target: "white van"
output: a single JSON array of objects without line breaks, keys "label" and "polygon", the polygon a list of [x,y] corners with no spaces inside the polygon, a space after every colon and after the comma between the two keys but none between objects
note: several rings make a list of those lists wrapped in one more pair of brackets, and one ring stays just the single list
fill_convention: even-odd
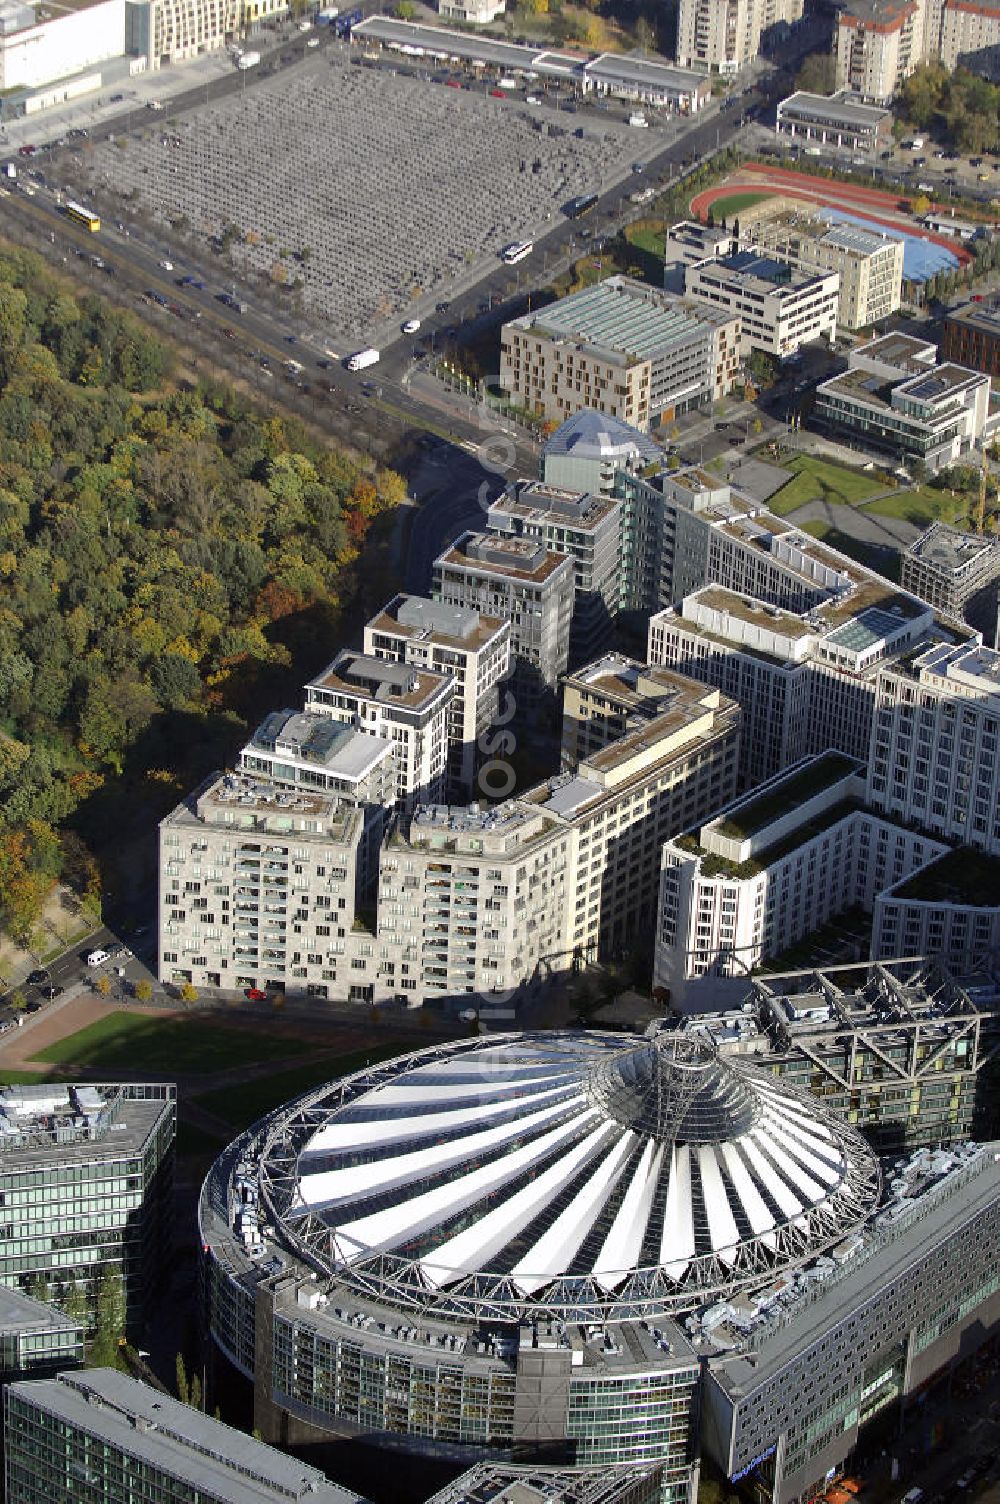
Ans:
[{"label": "white van", "polygon": [[106,949],[98,948],[91,952],[86,957],[86,965],[90,967],[97,967],[107,962],[110,958],[110,954]]},{"label": "white van", "polygon": [[914,1487],[904,1495],[901,1504],[920,1504],[924,1496],[923,1490],[919,1487]]}]

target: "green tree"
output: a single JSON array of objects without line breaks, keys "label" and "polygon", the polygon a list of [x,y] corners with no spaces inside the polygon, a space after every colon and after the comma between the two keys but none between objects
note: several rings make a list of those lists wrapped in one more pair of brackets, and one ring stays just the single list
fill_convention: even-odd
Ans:
[{"label": "green tree", "polygon": [[126,1307],[124,1286],[120,1272],[115,1268],[107,1268],[98,1282],[95,1310],[95,1335],[88,1354],[88,1362],[94,1367],[113,1367],[118,1365],[121,1347],[124,1341],[126,1318]]},{"label": "green tree", "polygon": [[835,86],[835,59],[830,52],[817,52],[808,55],[803,61],[796,75],[795,84],[796,89],[819,94],[831,94]]},{"label": "green tree", "polygon": [[190,1402],[190,1387],[183,1352],[177,1351],[175,1361],[176,1386],[178,1398],[187,1406]]},{"label": "green tree", "polygon": [[62,1309],[69,1318],[87,1329],[90,1319],[90,1309],[85,1290],[81,1284],[74,1280],[69,1282],[61,1301]]}]

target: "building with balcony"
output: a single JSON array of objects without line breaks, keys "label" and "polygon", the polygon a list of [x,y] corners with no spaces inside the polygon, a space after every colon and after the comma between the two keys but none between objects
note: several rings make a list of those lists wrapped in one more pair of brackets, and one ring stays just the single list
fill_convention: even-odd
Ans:
[{"label": "building with balcony", "polygon": [[839,279],[837,322],[840,327],[852,330],[870,328],[899,309],[901,303],[904,242],[849,223],[831,225],[796,206],[773,215],[751,212],[740,218],[740,243],[768,252],[802,272],[820,269],[836,272]]},{"label": "building with balcony", "polygon": [[930,8],[921,0],[852,0],[838,15],[834,51],[836,88],[841,91],[847,91],[869,103],[884,105],[889,104],[904,81],[925,56],[925,28]]},{"label": "building with balcony", "polygon": [[761,44],[775,28],[791,26],[803,16],[803,0],[732,0],[723,6],[708,0],[682,0],[678,15],[676,53],[678,63],[686,67],[697,67],[726,76],[736,74],[754,62],[761,54]]},{"label": "building with balcony", "polygon": [[343,723],[393,745],[397,804],[408,809],[425,800],[437,800],[444,796],[447,782],[450,714],[455,687],[453,676],[343,648],[327,668],[305,686],[307,712]]},{"label": "building with balcony", "polygon": [[797,352],[803,344],[825,337],[832,342],[835,336],[839,303],[839,271],[819,268],[796,269],[788,262],[755,250],[742,250],[721,258],[698,262],[685,268],[684,286],[686,296],[711,306],[716,312],[723,312],[739,321],[741,359],[745,359],[756,349],[782,359]]},{"label": "building with balcony", "polygon": [[93,1298],[105,1273],[114,1272],[122,1278],[130,1326],[137,1327],[155,1294],[172,1241],[175,1089],[172,1085],[128,1083],[82,1085],[58,1084],[11,1086],[0,1088],[0,1196],[6,1216],[0,1231],[0,1286],[25,1289],[40,1280],[61,1292],[76,1284]]},{"label": "building with balcony", "polygon": [[732,314],[673,296],[624,276],[614,276],[502,326],[500,384],[513,401],[539,416],[559,422],[587,407],[643,430],[712,401],[730,391],[739,367],[739,322]]},{"label": "building with balcony", "polygon": [[368,655],[451,678],[454,688],[448,712],[448,795],[451,800],[474,793],[477,774],[484,759],[482,740],[499,714],[501,684],[511,671],[511,622],[498,616],[486,616],[475,608],[453,606],[419,596],[401,594],[394,597],[365,627],[363,647]]}]

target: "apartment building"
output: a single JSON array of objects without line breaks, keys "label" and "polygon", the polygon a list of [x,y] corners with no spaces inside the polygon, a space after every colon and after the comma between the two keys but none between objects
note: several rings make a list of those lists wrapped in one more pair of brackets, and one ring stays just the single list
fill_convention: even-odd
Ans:
[{"label": "apartment building", "polygon": [[967,533],[936,520],[903,552],[901,577],[904,588],[930,603],[940,612],[957,620],[963,620],[980,632],[988,645],[996,645],[998,620],[998,581],[1000,577],[1000,543],[994,538]]},{"label": "apartment building", "polygon": [[8,1385],[4,1392],[4,1439],[7,1504],[47,1504],[71,1499],[80,1504],[109,1499],[141,1498],[145,1504],[176,1504],[180,1499],[209,1504],[363,1504],[355,1494],[329,1482],[321,1472],[114,1369],[97,1369]]},{"label": "apartment building", "polygon": [[985,373],[993,377],[1000,377],[1000,299],[988,297],[979,303],[972,302],[960,307],[947,309],[943,318],[941,352],[944,359]]},{"label": "apartment building", "polygon": [[[712,585],[687,595],[679,608],[668,608],[649,619],[648,659],[717,687],[740,703],[745,713],[740,772],[742,788],[751,788],[805,756],[831,747],[863,761],[868,755],[879,668],[885,662],[948,632],[925,604],[822,545],[832,564],[842,560],[843,571],[825,597],[803,610],[787,611],[733,589]],[[808,559],[812,542],[799,534]],[[958,631],[949,640],[964,640]]]},{"label": "apartment building", "polygon": [[937,956],[958,975],[981,966],[988,957],[1000,949],[1000,860],[971,851],[968,847],[954,848],[879,894],[875,901],[871,956],[875,959],[890,955],[922,953]]},{"label": "apartment building", "polygon": [[584,408],[596,409],[645,431],[653,424],[715,400],[730,390],[739,368],[739,322],[731,314],[671,295],[627,277],[614,276],[502,326],[500,384],[515,402],[544,418],[560,422]]},{"label": "apartment building", "polygon": [[935,836],[1000,856],[1000,761],[997,756],[997,738],[1000,731],[1000,655],[994,649],[967,643],[938,643],[886,667],[878,674],[868,778],[867,801],[894,819],[914,823]]},{"label": "apartment building", "polygon": [[866,104],[846,89],[828,96],[798,91],[778,103],[776,114],[776,131],[779,136],[786,136],[794,140],[848,148],[854,151],[872,152],[891,146],[893,117],[889,110]]},{"label": "apartment building", "polygon": [[490,506],[486,517],[489,531],[498,536],[535,540],[549,552],[572,555],[575,566],[575,596],[570,630],[569,661],[576,664],[590,659],[608,644],[619,607],[621,551],[621,501],[615,498],[566,490],[542,481],[515,481]]},{"label": "apartment building", "polygon": [[614,493],[616,473],[620,470],[642,472],[651,467],[659,468],[665,458],[660,444],[636,428],[608,414],[583,408],[564,421],[542,445],[540,461],[540,478],[550,485],[595,496],[609,496]]},{"label": "apartment building", "polygon": [[832,342],[835,337],[839,302],[839,272],[822,270],[796,270],[787,262],[754,250],[741,250],[730,256],[699,262],[685,269],[685,294],[739,320],[741,358],[746,359],[753,350],[762,350],[780,359],[797,352],[802,344],[824,337]]},{"label": "apartment building", "polygon": [[835,82],[838,90],[848,90],[870,103],[888,104],[904,81],[925,55],[926,0],[852,0],[837,16],[835,48]]},{"label": "apartment building", "polygon": [[944,0],[940,13],[940,31],[938,50],[942,65],[949,70],[964,66],[995,80],[997,55],[1000,50],[1000,8],[991,3],[973,3],[969,0]]},{"label": "apartment building", "polygon": [[258,782],[275,805],[287,807],[293,804],[289,792],[319,793],[362,812],[363,820],[358,872],[360,891],[368,894],[377,876],[378,851],[397,797],[396,744],[390,740],[332,720],[328,716],[285,709],[268,714],[238,755],[236,771],[247,776],[249,794]]},{"label": "apartment building", "polygon": [[259,778],[234,773],[213,775],[201,789],[180,804],[160,823],[159,972],[161,981],[232,990],[270,987],[333,997],[350,966],[349,942],[362,888],[364,812],[325,792],[300,790],[293,792]]},{"label": "apartment building", "polygon": [[832,917],[856,907],[871,911],[879,891],[947,851],[944,845],[873,815],[864,808],[864,765],[837,752],[825,752],[790,769],[694,831],[664,845],[653,982],[669,992],[672,1007],[687,1012],[739,1003],[750,972],[825,924]]},{"label": "apartment building", "polygon": [[802,272],[820,269],[836,272],[839,279],[837,322],[840,327],[853,330],[869,328],[900,308],[905,243],[850,224],[828,225],[817,217],[794,207],[771,217],[751,214],[740,219],[740,242],[769,252]]},{"label": "apartment building", "polygon": [[383,852],[379,897],[378,942],[393,969],[394,992],[416,1004],[475,993],[488,1006],[497,997],[507,1003],[511,991],[531,984],[545,961],[558,970],[565,966],[563,937],[570,882],[572,833],[557,819],[509,800],[492,808],[439,806],[418,811],[405,830],[393,835]]},{"label": "apartment building", "polygon": [[305,686],[307,712],[353,726],[391,744],[394,752],[397,804],[408,809],[423,801],[440,799],[444,795],[447,778],[450,712],[456,684],[451,676],[405,663],[394,662],[350,649],[343,649],[323,672]]},{"label": "apartment building", "polygon": [[803,0],[728,0],[723,6],[708,0],[681,0],[678,15],[676,53],[677,62],[684,67],[701,68],[726,76],[737,73],[759,58],[762,42],[776,26],[795,24],[803,15]]},{"label": "apartment building", "polygon": [[509,675],[511,658],[511,622],[496,616],[485,616],[475,608],[447,605],[421,596],[401,594],[394,597],[365,627],[363,645],[365,654],[452,678],[454,689],[448,712],[448,797],[453,799],[472,794],[482,757],[480,741],[499,714],[501,681]]},{"label": "apartment building", "polygon": [[106,1272],[118,1273],[123,1281],[129,1325],[138,1325],[155,1295],[172,1242],[174,1146],[176,1091],[173,1085],[129,1083],[81,1085],[56,1084],[9,1086],[0,1089],[0,1196],[8,1219],[0,1229],[0,1284],[16,1290],[42,1279],[55,1294],[77,1284],[92,1297]]},{"label": "apartment building", "polygon": [[933,472],[950,465],[995,431],[999,418],[991,412],[989,379],[983,374],[948,362],[936,364],[937,347],[911,336],[893,333],[850,350],[847,370],[817,385],[813,422],[864,450],[890,455],[897,463],[919,461]]},{"label": "apartment building", "polygon": [[508,620],[511,626],[510,646],[514,661],[514,689],[520,712],[551,703],[559,677],[567,667],[576,585],[576,564],[571,554],[554,552],[532,537],[498,536],[468,531],[464,533],[434,561],[432,595],[437,602]]}]

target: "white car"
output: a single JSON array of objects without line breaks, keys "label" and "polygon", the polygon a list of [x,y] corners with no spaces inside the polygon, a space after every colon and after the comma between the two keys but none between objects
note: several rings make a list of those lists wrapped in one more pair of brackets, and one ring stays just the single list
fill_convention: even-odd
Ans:
[{"label": "white car", "polygon": [[402,333],[409,335],[418,332],[421,327],[421,321],[418,319],[409,319],[402,324]]},{"label": "white car", "polygon": [[174,270],[174,265],[169,259],[161,259],[158,264],[163,270],[170,272]]},{"label": "white car", "polygon": [[315,48],[319,46],[319,39],[315,37],[311,37],[305,45],[309,48]]},{"label": "white car", "polygon": [[110,959],[110,953],[105,949],[98,948],[91,952],[86,957],[86,965],[90,967],[97,967],[102,965]]}]

